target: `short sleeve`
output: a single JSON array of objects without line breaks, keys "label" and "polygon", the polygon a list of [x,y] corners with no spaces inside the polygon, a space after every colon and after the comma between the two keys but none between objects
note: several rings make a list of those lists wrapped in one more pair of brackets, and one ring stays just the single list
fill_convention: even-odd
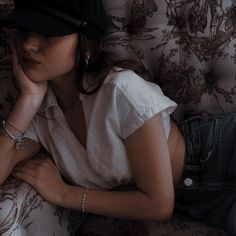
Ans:
[{"label": "short sleeve", "polygon": [[35,118],[30,124],[25,132],[25,134],[26,138],[30,139],[36,142],[40,142],[38,136],[36,132],[35,123],[36,123]]},{"label": "short sleeve", "polygon": [[[163,118],[163,122],[169,122],[168,116],[174,111],[177,105],[176,103],[163,94],[161,88],[157,85],[151,82],[146,81],[133,72],[131,71],[119,72],[115,79],[108,81],[114,85],[113,92],[113,104],[116,104],[116,113],[118,117],[121,138],[124,139],[126,138],[139,128],[146,122],[158,113],[162,113]],[[168,127],[165,123],[163,127]]]}]

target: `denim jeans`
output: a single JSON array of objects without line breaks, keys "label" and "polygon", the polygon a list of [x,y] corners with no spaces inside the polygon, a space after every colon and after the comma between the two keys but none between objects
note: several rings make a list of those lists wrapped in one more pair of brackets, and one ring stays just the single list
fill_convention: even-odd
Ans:
[{"label": "denim jeans", "polygon": [[176,209],[181,210],[197,218],[202,219],[208,223],[217,226],[225,227],[230,235],[236,235],[236,113],[227,113],[222,114],[218,114],[213,117],[207,116],[195,116],[183,122],[182,130],[186,145],[185,156],[185,163],[182,177],[176,192]]}]

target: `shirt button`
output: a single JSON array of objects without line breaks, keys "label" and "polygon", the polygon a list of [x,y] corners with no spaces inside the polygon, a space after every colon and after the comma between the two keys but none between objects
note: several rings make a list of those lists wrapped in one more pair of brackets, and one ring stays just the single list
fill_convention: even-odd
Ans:
[{"label": "shirt button", "polygon": [[184,181],[184,185],[188,187],[192,186],[193,182],[194,181],[190,178],[186,178]]}]

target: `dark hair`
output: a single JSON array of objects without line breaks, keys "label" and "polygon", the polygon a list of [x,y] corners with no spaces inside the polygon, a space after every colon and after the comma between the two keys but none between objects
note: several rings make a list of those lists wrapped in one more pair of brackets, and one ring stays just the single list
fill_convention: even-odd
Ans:
[{"label": "dark hair", "polygon": [[[82,33],[79,34],[78,53],[78,67],[77,76],[75,79],[75,84],[79,92],[83,94],[88,95],[93,94],[98,91],[102,84],[106,76],[113,67],[120,67],[124,69],[128,69],[132,70],[146,80],[151,80],[150,75],[143,64],[139,62],[132,60],[115,60],[116,56],[112,53],[104,51],[102,48],[102,44],[92,38],[89,37]],[[89,87],[85,88],[84,86],[87,76],[91,76],[95,77]]]}]

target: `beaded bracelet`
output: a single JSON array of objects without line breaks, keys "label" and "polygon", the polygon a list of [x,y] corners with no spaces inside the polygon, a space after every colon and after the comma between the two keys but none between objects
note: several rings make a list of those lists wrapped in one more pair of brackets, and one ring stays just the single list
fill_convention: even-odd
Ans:
[{"label": "beaded bracelet", "polygon": [[13,140],[15,141],[15,145],[17,150],[24,150],[25,148],[26,143],[27,145],[27,140],[25,135],[24,133],[16,136],[17,135],[13,135],[6,127],[6,121],[3,121],[2,123],[2,127],[8,136],[9,137]]},{"label": "beaded bracelet", "polygon": [[83,195],[82,196],[81,209],[82,213],[85,213],[86,211],[85,206],[86,208],[86,202],[87,194],[89,190],[89,188],[86,188],[84,191]]}]

